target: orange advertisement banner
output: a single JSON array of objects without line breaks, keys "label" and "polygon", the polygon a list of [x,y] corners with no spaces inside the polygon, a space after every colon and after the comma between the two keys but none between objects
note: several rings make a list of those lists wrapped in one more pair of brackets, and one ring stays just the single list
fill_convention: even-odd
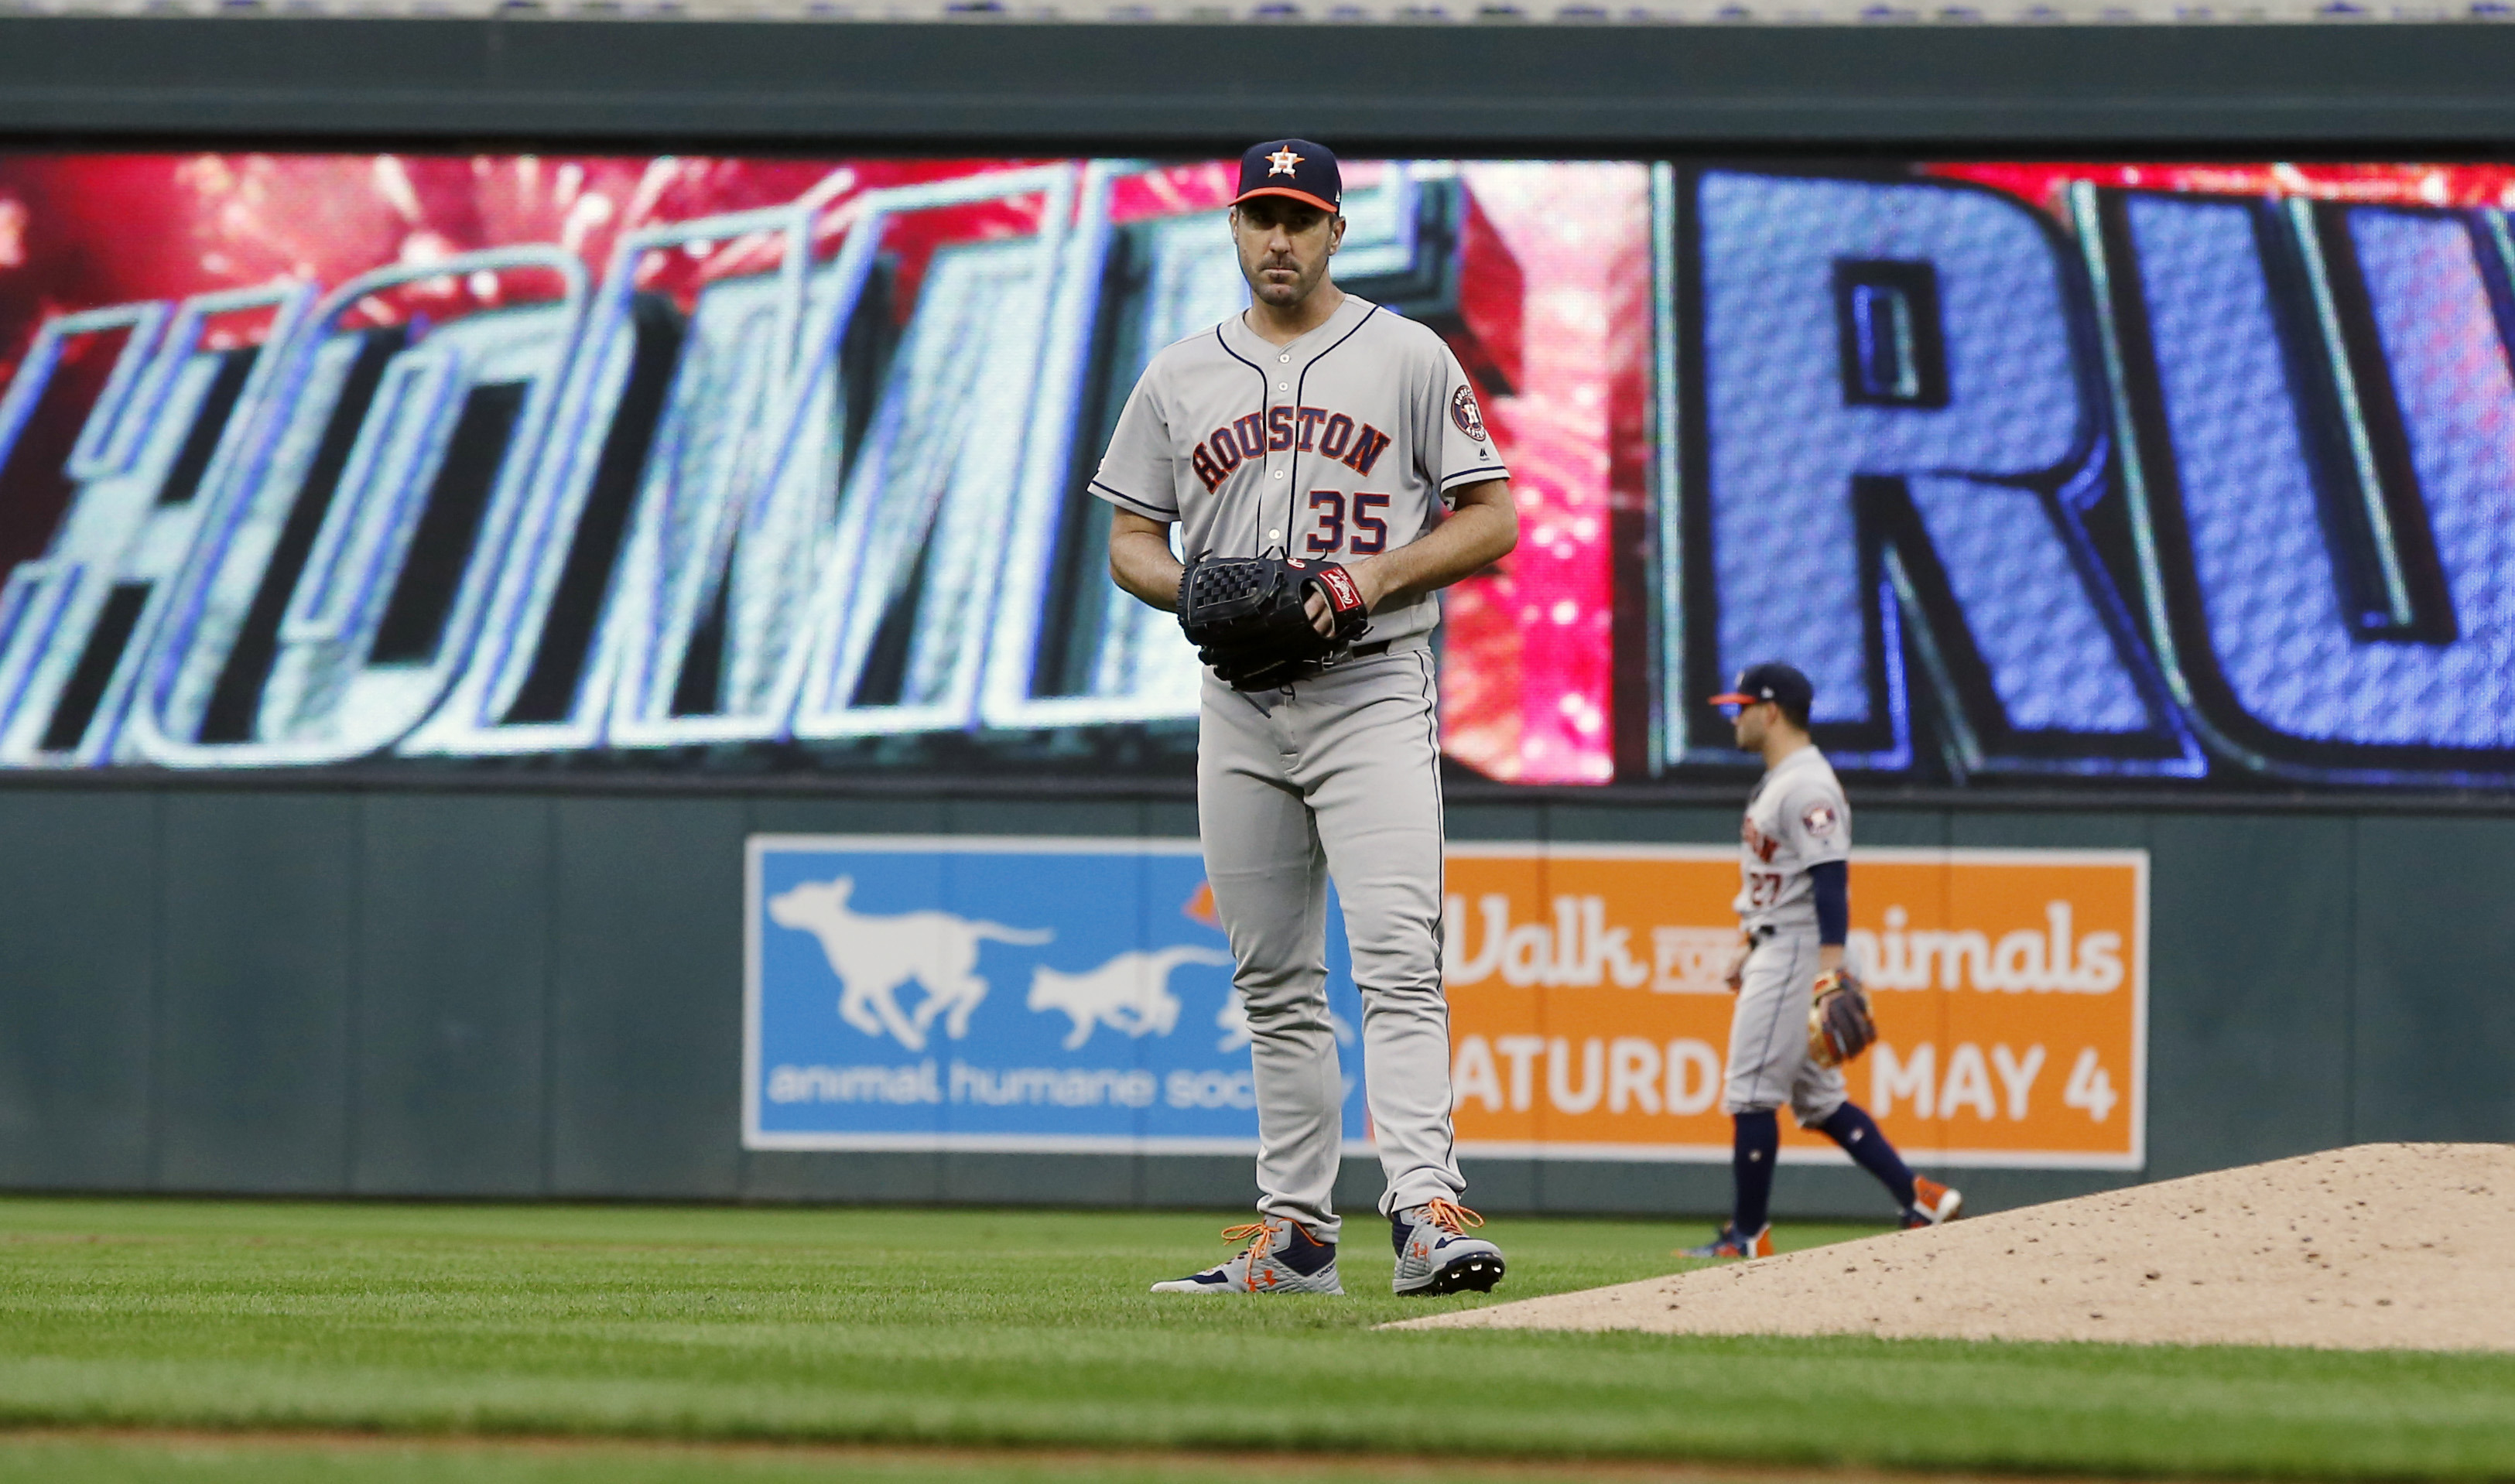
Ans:
[{"label": "orange advertisement banner", "polygon": [[[2139,1170],[2144,1163],[2147,852],[1876,849],[1852,857],[1850,959],[1871,988],[1880,1041],[1845,1071],[1851,1092],[1912,1160],[1945,1166]],[[1721,979],[1737,941],[1738,851],[1733,847],[1453,845],[1447,860],[1447,958],[1458,1139],[1465,1155],[1726,1162],[1732,1139],[1720,1093],[1733,1000]],[[1832,1142],[1785,1120],[1784,1160],[1841,1159]]]}]

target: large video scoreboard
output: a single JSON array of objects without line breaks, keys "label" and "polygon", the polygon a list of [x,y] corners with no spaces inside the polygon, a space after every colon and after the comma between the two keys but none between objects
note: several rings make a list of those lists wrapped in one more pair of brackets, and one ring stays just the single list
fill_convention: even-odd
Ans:
[{"label": "large video scoreboard", "polygon": [[[1216,161],[0,154],[0,768],[302,767],[399,760],[650,769],[1177,769],[1192,737],[1197,670],[1171,621],[1108,585],[1105,510],[1083,487],[1125,394],[1151,352],[1243,306]],[[1457,763],[1502,781],[1603,784],[1735,765],[1709,695],[1745,662],[1787,657],[1816,680],[1819,735],[1841,764],[1915,781],[2068,777],[2465,788],[2515,775],[2515,170],[2487,166],[2073,165],[1386,160],[1354,167],[1340,282],[1443,333],[1477,381],[1523,512],[1520,550],[1450,594],[1440,641],[1446,747]]]}]

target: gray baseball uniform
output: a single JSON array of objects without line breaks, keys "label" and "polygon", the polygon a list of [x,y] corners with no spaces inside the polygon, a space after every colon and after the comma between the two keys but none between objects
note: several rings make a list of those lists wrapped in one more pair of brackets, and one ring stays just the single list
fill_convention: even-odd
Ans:
[{"label": "gray baseball uniform", "polygon": [[1835,774],[1820,751],[1811,745],[1793,754],[1767,771],[1749,801],[1742,829],[1742,888],[1734,903],[1743,930],[1753,943],[1733,1016],[1724,1101],[1729,1114],[1773,1109],[1788,1101],[1802,1127],[1820,1124],[1846,1100],[1841,1071],[1817,1065],[1806,1056],[1807,1024],[1818,969],[1819,933],[1809,867],[1849,857],[1851,829],[1848,805]]},{"label": "gray baseball uniform", "polygon": [[[1325,886],[1337,881],[1363,1006],[1368,1102],[1388,1186],[1381,1207],[1386,1214],[1464,1191],[1452,1147],[1448,1020],[1441,979],[1442,836],[1436,696],[1428,636],[1440,613],[1430,594],[1383,606],[1355,642],[1355,656],[1284,689],[1239,693],[1207,675],[1200,713],[1199,815],[1208,874],[1249,1015],[1259,1124],[1259,1211],[1302,1222],[1327,1241],[1340,1232],[1331,1197],[1340,1158],[1342,1083],[1325,994]],[[1349,560],[1404,546],[1437,524],[1437,502],[1463,486],[1506,476],[1463,368],[1435,333],[1350,294],[1326,322],[1287,347],[1270,344],[1235,315],[1156,354],[1132,392],[1091,490],[1120,509],[1181,526],[1185,553]]]}]

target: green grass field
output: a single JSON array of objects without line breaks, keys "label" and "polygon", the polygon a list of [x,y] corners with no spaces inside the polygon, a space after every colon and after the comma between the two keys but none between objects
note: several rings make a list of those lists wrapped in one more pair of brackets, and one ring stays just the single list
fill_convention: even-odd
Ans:
[{"label": "green grass field", "polygon": [[[1219,1215],[343,1205],[0,1200],[0,1477],[58,1479],[647,1480],[1211,1478],[1224,1464],[1299,1479],[1389,1477],[1389,1464],[1354,1454],[1470,1455],[1523,1462],[1466,1469],[1467,1478],[1582,1477],[1561,1460],[1670,1460],[1788,1466],[2340,1477],[2515,1476],[2515,1357],[1532,1334],[1376,1332],[1374,1324],[1480,1298],[1400,1301],[1385,1295],[1389,1254],[1368,1213],[1347,1229],[1344,1298],[1155,1298],[1143,1286],[1222,1255]],[[1669,1247],[1702,1225],[1497,1218],[1512,1266],[1502,1297],[1523,1297],[1667,1272]],[[737,1445],[954,1445],[962,1453],[814,1454]],[[195,1438],[209,1432],[407,1435],[397,1441]],[[1864,1234],[1872,1228],[1785,1227],[1799,1246]],[[1259,1463],[1178,1456],[1203,1450],[1286,1454]]]}]

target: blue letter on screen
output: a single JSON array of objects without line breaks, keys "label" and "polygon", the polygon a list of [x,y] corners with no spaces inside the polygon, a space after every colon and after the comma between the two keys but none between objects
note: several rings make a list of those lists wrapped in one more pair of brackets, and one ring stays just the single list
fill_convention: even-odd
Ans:
[{"label": "blue letter on screen", "polygon": [[[1689,566],[1685,610],[1697,682],[1774,657],[1796,663],[1815,682],[1814,719],[1848,762],[1891,769],[1910,763],[1907,656],[1931,680],[1954,766],[1964,769],[2192,771],[2198,764],[2132,642],[2126,609],[2094,556],[2078,517],[2103,492],[2107,452],[2091,370],[2072,330],[2084,303],[2061,239],[2023,203],[1977,188],[1922,183],[1842,181],[1713,172],[1699,177],[1693,201],[1699,268],[1700,453],[1687,464],[1688,533],[1710,549]],[[1671,735],[1703,717],[1687,695],[1671,706]]]},{"label": "blue letter on screen", "polygon": [[2378,208],[2272,211],[2254,203],[2131,195],[2119,204],[2152,359],[2134,368],[2162,417],[2164,454],[2148,476],[2175,655],[2201,715],[2229,747],[2288,774],[2366,782],[2439,770],[2479,776],[2515,763],[2515,397],[2504,329],[2507,239],[2503,218]]}]

